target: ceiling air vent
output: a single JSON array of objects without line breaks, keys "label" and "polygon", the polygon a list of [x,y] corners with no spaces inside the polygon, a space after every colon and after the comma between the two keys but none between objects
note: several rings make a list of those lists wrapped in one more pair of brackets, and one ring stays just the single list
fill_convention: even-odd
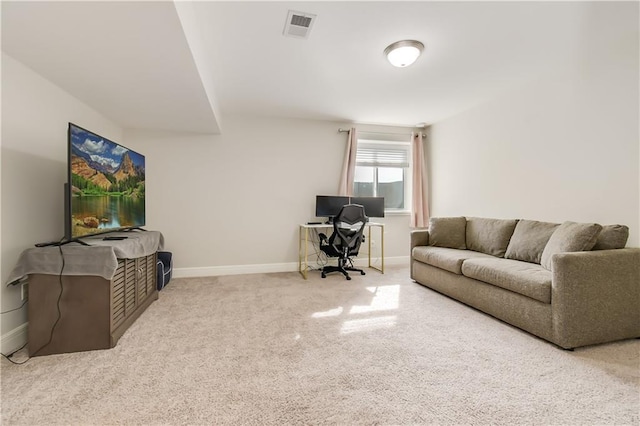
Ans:
[{"label": "ceiling air vent", "polygon": [[283,34],[286,36],[301,38],[307,38],[317,15],[289,10]]}]

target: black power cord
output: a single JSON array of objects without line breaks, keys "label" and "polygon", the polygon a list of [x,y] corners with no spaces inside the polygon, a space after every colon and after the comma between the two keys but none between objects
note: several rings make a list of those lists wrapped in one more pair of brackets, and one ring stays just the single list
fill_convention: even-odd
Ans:
[{"label": "black power cord", "polygon": [[56,304],[57,312],[57,317],[51,329],[48,341],[43,345],[31,354],[29,356],[26,360],[19,362],[14,361],[10,358],[15,354],[27,346],[28,341],[22,346],[11,353],[7,355],[0,353],[2,356],[12,363],[17,365],[21,365],[27,362],[40,351],[46,347],[52,342],[53,336],[55,329],[59,322],[61,318],[60,302],[64,290],[62,277],[65,265],[65,260],[61,245],[57,245],[61,256],[62,263],[59,275],[60,292],[58,296]]},{"label": "black power cord", "polygon": [[28,299],[25,299],[23,303],[18,307],[7,311],[1,312],[0,311],[0,315],[1,315],[12,312],[16,311],[20,309],[25,306],[26,302],[27,304]]},{"label": "black power cord", "polygon": [[[22,362],[16,362],[11,359],[12,356],[16,353],[23,349],[29,343],[27,342],[19,348],[15,350],[10,354],[6,355],[1,353],[0,354],[1,355],[14,364],[20,365],[23,364],[28,361],[28,359]],[[28,301],[28,299],[25,299],[21,305],[19,307],[5,311],[0,313],[0,315],[5,314],[16,311],[24,307]]]},{"label": "black power cord", "polygon": [[25,360],[21,362],[17,362],[12,360],[11,358],[14,354],[18,352],[27,346],[28,342],[28,340],[25,344],[11,353],[7,355],[3,354],[0,353],[0,355],[1,355],[10,362],[17,365],[21,365],[26,363],[31,358],[28,358]]}]

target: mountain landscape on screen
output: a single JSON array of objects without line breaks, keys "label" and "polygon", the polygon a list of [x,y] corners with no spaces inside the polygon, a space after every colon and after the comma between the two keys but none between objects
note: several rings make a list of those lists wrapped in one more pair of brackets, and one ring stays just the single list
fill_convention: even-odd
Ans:
[{"label": "mountain landscape on screen", "polygon": [[72,236],[76,237],[126,227],[134,227],[144,225],[145,172],[145,157],[123,146],[73,125],[70,128],[70,188],[72,223]]}]

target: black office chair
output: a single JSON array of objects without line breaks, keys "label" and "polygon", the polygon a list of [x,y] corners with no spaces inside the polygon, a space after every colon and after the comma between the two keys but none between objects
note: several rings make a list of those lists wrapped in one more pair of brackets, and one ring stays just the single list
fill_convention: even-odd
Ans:
[{"label": "black office chair", "polygon": [[345,276],[347,280],[351,279],[347,271],[356,271],[361,273],[361,275],[365,275],[364,271],[353,266],[352,256],[357,256],[361,243],[364,238],[363,233],[365,225],[368,220],[363,206],[356,204],[349,204],[342,207],[340,211],[333,221],[333,234],[327,239],[327,235],[319,233],[320,243],[320,249],[330,257],[338,257],[338,266],[324,266],[321,272],[322,278],[326,278],[326,273],[336,272],[340,272]]}]

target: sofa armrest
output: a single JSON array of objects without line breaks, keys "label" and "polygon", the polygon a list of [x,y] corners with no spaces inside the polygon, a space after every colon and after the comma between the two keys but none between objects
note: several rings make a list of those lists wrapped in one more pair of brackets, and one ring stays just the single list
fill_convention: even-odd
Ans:
[{"label": "sofa armrest", "polygon": [[414,273],[414,266],[413,249],[418,246],[424,246],[428,245],[429,239],[429,234],[428,230],[424,229],[419,229],[417,230],[412,230],[410,234],[410,277],[415,280]]},{"label": "sofa armrest", "polygon": [[428,245],[429,239],[429,234],[428,230],[424,229],[416,230],[411,231],[411,240],[410,253],[414,247],[419,246],[423,246]]},{"label": "sofa armrest", "polygon": [[552,293],[551,298],[554,333],[556,337],[556,343],[565,348],[569,348],[635,337],[640,337],[640,249],[636,248],[625,249],[562,253],[552,256]]}]

